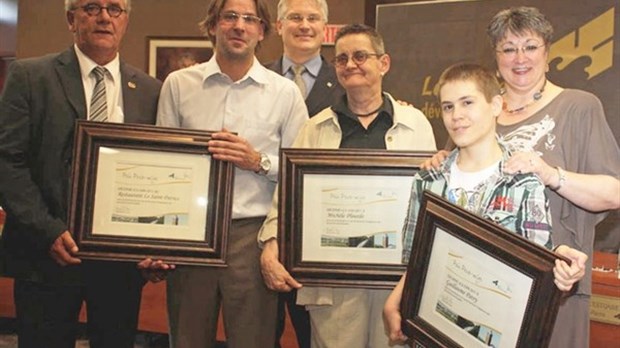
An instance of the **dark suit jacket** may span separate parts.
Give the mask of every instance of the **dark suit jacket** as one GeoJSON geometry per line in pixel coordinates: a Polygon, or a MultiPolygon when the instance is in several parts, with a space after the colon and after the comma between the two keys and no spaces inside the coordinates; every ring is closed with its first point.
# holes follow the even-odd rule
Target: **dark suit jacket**
{"type": "MultiPolygon", "coordinates": [[[[0,204],[8,213],[2,238],[6,274],[17,278],[58,283],[72,283],[78,279],[78,267],[60,267],[48,256],[48,250],[55,239],[67,229],[66,219],[70,184],[73,141],[75,121],[86,117],[86,104],[78,61],[73,47],[61,53],[16,61],[11,64],[3,93],[0,97],[0,204]]],[[[122,62],[120,66],[125,123],[154,124],[161,82],[122,62]]]]}
{"type": "MultiPolygon", "coordinates": [[[[344,90],[338,82],[334,67],[321,56],[322,64],[312,89],[305,100],[310,118],[324,109],[331,106],[345,94],[344,90]]],[[[268,69],[283,75],[282,66],[282,58],[265,65],[268,69]]]]}

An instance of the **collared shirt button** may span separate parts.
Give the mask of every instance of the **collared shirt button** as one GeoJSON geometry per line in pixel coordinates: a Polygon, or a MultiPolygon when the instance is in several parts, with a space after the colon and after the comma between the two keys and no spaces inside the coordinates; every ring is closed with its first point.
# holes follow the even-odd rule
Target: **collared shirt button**
{"type": "Polygon", "coordinates": [[[388,143],[389,142],[393,141],[393,137],[392,136],[388,136],[387,139],[388,143]]]}

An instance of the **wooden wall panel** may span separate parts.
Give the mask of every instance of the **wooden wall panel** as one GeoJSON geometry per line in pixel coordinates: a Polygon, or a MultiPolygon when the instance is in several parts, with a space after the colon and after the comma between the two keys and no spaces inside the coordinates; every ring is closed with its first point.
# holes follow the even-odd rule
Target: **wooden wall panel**
{"type": "MultiPolygon", "coordinates": [[[[201,36],[196,24],[204,17],[208,0],[188,0],[180,1],[158,0],[132,0],[132,10],[128,31],[125,36],[121,50],[121,57],[131,64],[146,70],[146,36],[201,36]]],[[[17,33],[17,58],[31,57],[64,50],[72,44],[72,37],[67,26],[62,3],[54,1],[26,0],[19,0],[19,23],[17,33]]],[[[343,24],[355,22],[364,23],[364,2],[357,0],[327,0],[330,11],[330,22],[334,24],[343,24]]],[[[277,34],[274,27],[274,32],[264,40],[257,54],[260,61],[265,62],[273,60],[281,55],[281,39],[277,34]]],[[[277,0],[267,0],[269,6],[272,19],[275,23],[277,0]]],[[[332,46],[325,46],[326,53],[331,56],[332,46]]]]}

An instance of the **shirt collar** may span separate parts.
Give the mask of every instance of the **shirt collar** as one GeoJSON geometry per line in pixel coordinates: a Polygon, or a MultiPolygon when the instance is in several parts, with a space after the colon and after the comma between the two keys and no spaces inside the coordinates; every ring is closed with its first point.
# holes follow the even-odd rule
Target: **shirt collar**
{"type": "Polygon", "coordinates": [[[406,108],[413,108],[414,107],[407,105],[408,106],[402,105],[398,102],[388,93],[384,91],[384,93],[389,99],[394,110],[393,115],[393,121],[394,125],[401,125],[406,127],[412,130],[417,131],[419,126],[417,119],[413,117],[409,117],[408,113],[412,112],[406,108]]]}
{"type": "MultiPolygon", "coordinates": [[[[317,77],[320,70],[322,64],[322,60],[320,55],[316,55],[316,56],[302,64],[305,66],[307,72],[314,77],[317,77]]],[[[292,66],[296,64],[286,56],[283,56],[282,61],[282,74],[287,73],[292,66]]]]}
{"type": "MultiPolygon", "coordinates": [[[[457,160],[459,151],[458,147],[453,150],[440,166],[439,168],[432,168],[429,172],[430,175],[434,177],[440,175],[444,176],[448,181],[451,165],[457,160]]],[[[504,172],[504,166],[506,161],[510,158],[511,154],[506,145],[499,136],[495,136],[502,151],[502,157],[499,163],[499,169],[500,177],[508,181],[512,180],[514,176],[513,174],[509,174],[504,172]]]]}
{"type": "MultiPolygon", "coordinates": [[[[77,45],[74,45],[75,50],[78,60],[82,76],[90,76],[93,69],[99,65],[95,62],[89,57],[81,51],[77,45]]],[[[117,53],[115,58],[103,67],[107,69],[113,82],[116,76],[119,76],[120,72],[120,63],[119,54],[117,53]]]]}
{"type": "MultiPolygon", "coordinates": [[[[268,71],[264,68],[262,66],[256,57],[254,56],[252,65],[244,77],[234,83],[241,83],[248,79],[252,80],[259,84],[268,84],[268,76],[267,78],[268,71]]],[[[222,72],[216,60],[216,55],[214,54],[211,59],[202,65],[203,71],[203,82],[214,76],[228,76],[222,72]]]]}

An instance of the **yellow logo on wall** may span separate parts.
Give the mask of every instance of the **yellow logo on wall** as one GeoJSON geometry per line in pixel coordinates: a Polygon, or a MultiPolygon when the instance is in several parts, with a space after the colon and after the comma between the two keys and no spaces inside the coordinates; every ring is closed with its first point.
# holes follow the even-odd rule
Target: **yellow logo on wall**
{"type": "Polygon", "coordinates": [[[558,58],[562,61],[557,66],[557,70],[563,70],[571,63],[576,60],[583,57],[589,57],[591,61],[590,65],[584,69],[588,76],[588,81],[613,66],[613,44],[614,22],[614,8],[612,8],[594,19],[552,44],[549,57],[549,61],[558,58]]]}

